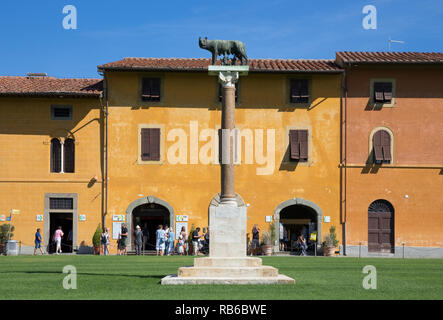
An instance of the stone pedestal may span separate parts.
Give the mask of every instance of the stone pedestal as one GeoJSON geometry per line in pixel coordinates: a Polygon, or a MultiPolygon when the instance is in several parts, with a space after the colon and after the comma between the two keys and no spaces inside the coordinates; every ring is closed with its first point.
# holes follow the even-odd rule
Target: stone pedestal
{"type": "Polygon", "coordinates": [[[246,256],[247,249],[246,236],[246,207],[242,206],[241,207],[228,205],[222,203],[218,206],[211,206],[209,220],[210,224],[209,228],[210,232],[210,257],[194,258],[194,266],[179,268],[177,275],[171,275],[162,279],[161,283],[165,285],[194,284],[294,284],[295,280],[286,276],[278,274],[278,269],[270,266],[263,266],[260,258],[246,256]]]}

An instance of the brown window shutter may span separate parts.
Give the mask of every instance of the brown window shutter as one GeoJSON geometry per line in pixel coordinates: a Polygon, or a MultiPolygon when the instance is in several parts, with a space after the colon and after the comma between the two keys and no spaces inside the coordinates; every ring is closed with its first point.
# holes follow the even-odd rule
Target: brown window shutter
{"type": "Polygon", "coordinates": [[[149,128],[142,128],[141,131],[141,160],[143,161],[147,161],[151,160],[150,145],[150,132],[149,128]]]}
{"type": "Polygon", "coordinates": [[[380,130],[376,132],[373,137],[373,147],[375,159],[377,161],[383,161],[383,154],[381,138],[382,138],[382,130],[380,130]]]}
{"type": "Polygon", "coordinates": [[[299,135],[299,131],[297,130],[291,130],[289,131],[290,151],[290,159],[293,160],[299,160],[300,158],[300,152],[299,135]]]}
{"type": "Polygon", "coordinates": [[[385,102],[390,102],[392,99],[392,83],[388,82],[386,83],[384,83],[384,92],[383,90],[384,98],[385,102]]]}
{"type": "Polygon", "coordinates": [[[300,160],[308,161],[308,130],[299,130],[298,137],[299,135],[300,151],[300,160]]]}
{"type": "Polygon", "coordinates": [[[64,160],[64,172],[66,172],[73,173],[75,168],[75,144],[73,139],[67,139],[65,140],[63,149],[64,151],[64,156],[63,154],[64,160]]]}
{"type": "Polygon", "coordinates": [[[374,84],[374,100],[377,102],[383,102],[384,100],[384,96],[383,91],[384,93],[384,87],[383,83],[377,82],[375,83],[374,84]]]}
{"type": "Polygon", "coordinates": [[[149,160],[155,161],[159,161],[160,159],[160,128],[150,128],[149,140],[151,159],[149,160]]]}
{"type": "Polygon", "coordinates": [[[160,89],[160,78],[154,78],[150,80],[152,80],[151,95],[151,99],[154,101],[159,101],[160,99],[161,94],[160,89]]]}
{"type": "Polygon", "coordinates": [[[151,91],[152,83],[151,78],[143,78],[142,83],[142,100],[144,100],[148,101],[151,97],[151,91]]]}
{"type": "Polygon", "coordinates": [[[391,138],[388,132],[381,130],[381,142],[383,154],[383,160],[387,161],[391,161],[391,138]]]}
{"type": "Polygon", "coordinates": [[[59,140],[55,138],[51,140],[51,172],[61,172],[61,144],[59,140]]]}

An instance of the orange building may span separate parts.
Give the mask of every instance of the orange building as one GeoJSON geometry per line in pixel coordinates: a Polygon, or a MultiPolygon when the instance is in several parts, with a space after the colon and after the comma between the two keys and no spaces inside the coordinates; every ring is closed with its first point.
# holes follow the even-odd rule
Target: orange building
{"type": "Polygon", "coordinates": [[[443,256],[443,138],[443,53],[395,53],[337,52],[336,62],[345,69],[343,104],[343,145],[344,218],[346,222],[346,255],[377,255],[381,253],[403,257],[443,256]]]}

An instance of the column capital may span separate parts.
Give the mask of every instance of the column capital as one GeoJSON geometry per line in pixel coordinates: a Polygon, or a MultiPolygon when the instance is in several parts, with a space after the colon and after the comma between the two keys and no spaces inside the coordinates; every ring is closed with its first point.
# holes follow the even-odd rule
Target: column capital
{"type": "Polygon", "coordinates": [[[239,72],[227,71],[222,71],[218,73],[218,80],[220,84],[222,84],[223,87],[234,87],[235,89],[235,83],[238,81],[239,77],[239,72]]]}

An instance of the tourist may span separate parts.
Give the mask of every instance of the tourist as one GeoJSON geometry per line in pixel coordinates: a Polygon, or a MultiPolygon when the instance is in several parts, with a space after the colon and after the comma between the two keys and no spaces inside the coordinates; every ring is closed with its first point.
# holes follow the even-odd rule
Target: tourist
{"type": "Polygon", "coordinates": [[[197,255],[200,248],[200,240],[201,236],[199,232],[200,232],[201,229],[198,227],[193,231],[192,236],[193,253],[195,257],[197,255]]]}
{"type": "Polygon", "coordinates": [[[121,236],[120,243],[121,247],[120,252],[121,255],[126,255],[127,251],[126,253],[128,230],[126,224],[122,224],[121,231],[121,236]]]}
{"type": "Polygon", "coordinates": [[[178,238],[177,246],[177,250],[179,255],[183,255],[184,253],[184,239],[182,234],[180,234],[178,238]]]}
{"type": "Polygon", "coordinates": [[[101,233],[101,244],[103,255],[109,255],[109,249],[110,239],[109,230],[110,229],[106,228],[103,231],[102,235],[101,233]]]}
{"type": "Polygon", "coordinates": [[[183,244],[183,253],[186,254],[187,254],[187,235],[185,226],[182,226],[180,233],[180,236],[182,236],[183,244]]]}
{"type": "Polygon", "coordinates": [[[175,233],[174,233],[172,228],[169,228],[168,239],[168,251],[167,255],[170,256],[168,255],[174,254],[175,242],[175,233]]]}
{"type": "Polygon", "coordinates": [[[54,237],[53,237],[56,244],[56,254],[58,254],[62,253],[61,245],[61,241],[64,234],[61,226],[58,226],[58,227],[54,234],[54,237]]]}
{"type": "Polygon", "coordinates": [[[167,225],[165,225],[164,230],[164,234],[165,250],[165,255],[169,255],[169,226],[167,225]]]}
{"type": "Polygon", "coordinates": [[[255,224],[252,229],[252,236],[251,249],[251,254],[257,255],[260,247],[259,241],[259,237],[260,229],[259,229],[257,224],[255,224]]]}
{"type": "Polygon", "coordinates": [[[159,256],[157,255],[163,256],[165,247],[165,240],[163,226],[161,225],[159,225],[156,232],[156,255],[159,256]]]}
{"type": "Polygon", "coordinates": [[[300,255],[307,256],[306,251],[307,247],[306,242],[306,240],[303,234],[302,232],[297,239],[297,244],[300,246],[301,250],[301,251],[300,255]]]}
{"type": "Polygon", "coordinates": [[[37,248],[38,250],[39,248],[41,253],[43,256],[44,252],[42,246],[41,248],[42,237],[40,231],[42,229],[38,228],[35,234],[35,242],[34,255],[36,255],[37,248]]]}
{"type": "Polygon", "coordinates": [[[143,242],[143,234],[139,225],[137,225],[134,234],[134,243],[135,245],[136,255],[141,255],[141,253],[143,242]]]}

